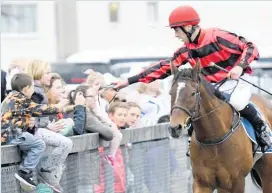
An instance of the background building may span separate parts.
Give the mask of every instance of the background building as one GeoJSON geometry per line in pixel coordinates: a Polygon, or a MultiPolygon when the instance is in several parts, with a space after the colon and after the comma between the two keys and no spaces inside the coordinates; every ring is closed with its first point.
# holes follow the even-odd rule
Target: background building
{"type": "Polygon", "coordinates": [[[221,2],[211,1],[207,2],[203,1],[125,1],[91,1],[58,0],[54,1],[6,1],[1,6],[1,60],[2,68],[5,69],[11,60],[15,57],[34,57],[54,61],[62,59],[75,52],[93,49],[98,49],[121,48],[128,49],[137,47],[143,49],[149,47],[166,47],[174,51],[181,43],[174,36],[173,31],[167,27],[169,14],[177,5],[188,4],[193,6],[198,10],[201,17],[201,26],[206,28],[211,27],[220,27],[241,34],[254,42],[260,47],[264,47],[272,45],[272,24],[270,21],[272,17],[272,2],[266,1],[229,1],[221,2]]]}

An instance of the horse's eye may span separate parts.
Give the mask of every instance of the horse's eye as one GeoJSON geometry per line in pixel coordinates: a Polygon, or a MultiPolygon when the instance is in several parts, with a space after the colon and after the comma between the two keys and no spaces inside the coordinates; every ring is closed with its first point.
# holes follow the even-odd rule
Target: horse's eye
{"type": "Polygon", "coordinates": [[[193,92],[192,95],[193,96],[195,96],[197,92],[193,92]]]}

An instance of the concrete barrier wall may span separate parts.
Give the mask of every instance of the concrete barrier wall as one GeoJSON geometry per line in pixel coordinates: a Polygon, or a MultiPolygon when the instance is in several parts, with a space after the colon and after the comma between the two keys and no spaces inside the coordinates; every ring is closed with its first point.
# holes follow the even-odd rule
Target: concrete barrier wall
{"type": "MultiPolygon", "coordinates": [[[[170,139],[166,123],[150,127],[122,130],[123,138],[121,149],[125,171],[125,179],[126,193],[192,193],[192,178],[191,174],[190,161],[185,155],[187,148],[187,138],[175,139],[170,139]],[[132,143],[131,149],[124,145],[128,143],[132,143]]],[[[95,193],[95,190],[101,182],[100,174],[104,172],[104,181],[105,193],[114,193],[114,176],[112,168],[101,159],[98,150],[100,146],[108,147],[109,143],[100,139],[98,134],[87,134],[80,136],[75,136],[71,137],[74,143],[72,152],[68,157],[66,161],[66,167],[61,182],[63,188],[65,193],[95,193]],[[103,171],[101,168],[101,163],[103,166],[103,171]]],[[[21,159],[18,148],[15,146],[10,145],[1,147],[1,193],[21,193],[18,183],[13,176],[18,169],[18,165],[21,159]]],[[[247,178],[247,182],[246,193],[255,193],[259,192],[252,183],[250,178],[247,178]]]]}

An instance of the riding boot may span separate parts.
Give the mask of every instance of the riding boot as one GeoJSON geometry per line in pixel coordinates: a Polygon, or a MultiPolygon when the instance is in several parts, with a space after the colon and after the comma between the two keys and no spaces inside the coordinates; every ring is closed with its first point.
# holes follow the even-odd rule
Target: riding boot
{"type": "Polygon", "coordinates": [[[261,147],[262,152],[264,153],[272,144],[270,133],[266,130],[266,125],[259,115],[258,115],[257,111],[252,104],[248,104],[244,109],[240,111],[240,114],[248,120],[253,126],[254,127],[258,142],[261,147]]]}

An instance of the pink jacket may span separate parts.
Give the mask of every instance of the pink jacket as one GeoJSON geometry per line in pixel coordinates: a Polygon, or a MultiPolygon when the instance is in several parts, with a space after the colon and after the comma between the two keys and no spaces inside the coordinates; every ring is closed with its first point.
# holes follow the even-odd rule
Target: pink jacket
{"type": "MultiPolygon", "coordinates": [[[[119,193],[125,193],[126,189],[125,190],[126,178],[124,164],[123,160],[123,156],[120,148],[118,148],[115,159],[115,162],[113,167],[114,173],[114,192],[119,193]]],[[[95,185],[94,188],[95,193],[104,193],[105,191],[104,172],[104,164],[105,162],[103,158],[104,152],[104,147],[100,147],[99,149],[100,157],[101,157],[100,168],[101,173],[100,174],[100,183],[99,185],[95,185]]]]}

